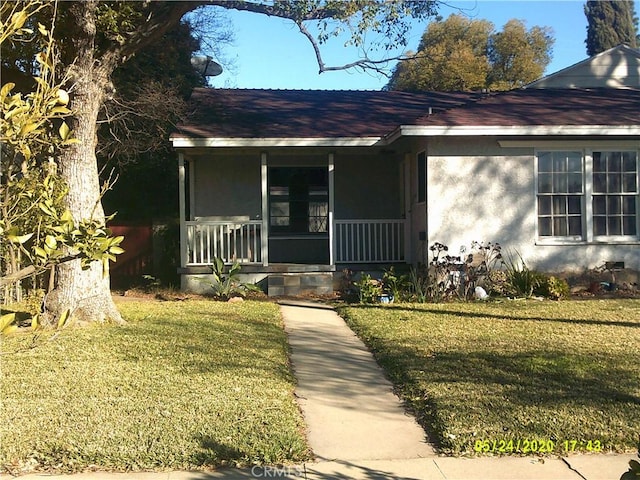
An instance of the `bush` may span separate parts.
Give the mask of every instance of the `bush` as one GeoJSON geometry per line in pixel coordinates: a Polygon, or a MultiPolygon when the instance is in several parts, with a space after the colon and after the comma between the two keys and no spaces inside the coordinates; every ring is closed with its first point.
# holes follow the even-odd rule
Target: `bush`
{"type": "Polygon", "coordinates": [[[373,303],[377,302],[382,293],[382,289],[381,282],[372,278],[369,274],[361,273],[360,280],[354,283],[358,290],[360,303],[373,303]]]}
{"type": "Polygon", "coordinates": [[[566,280],[558,278],[554,276],[546,276],[538,288],[534,293],[541,296],[555,300],[558,300],[569,297],[570,293],[570,288],[566,280]]]}

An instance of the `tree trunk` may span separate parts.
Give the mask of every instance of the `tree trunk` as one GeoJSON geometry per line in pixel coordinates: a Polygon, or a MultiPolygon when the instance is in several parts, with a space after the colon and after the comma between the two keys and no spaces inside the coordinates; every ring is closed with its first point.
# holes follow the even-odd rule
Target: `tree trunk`
{"type": "MultiPolygon", "coordinates": [[[[85,219],[94,219],[104,222],[99,176],[95,153],[97,138],[97,119],[109,80],[114,67],[107,62],[99,62],[94,55],[96,1],[75,2],[72,11],[78,26],[82,33],[74,46],[77,54],[76,61],[71,67],[70,107],[74,113],[72,118],[67,119],[73,135],[80,142],[64,149],[60,157],[60,174],[68,189],[66,204],[76,222],[85,219]]],[[[56,287],[45,298],[45,313],[49,322],[55,322],[65,311],[70,310],[72,321],[82,323],[111,321],[119,323],[124,322],[111,298],[108,270],[104,272],[102,262],[92,262],[89,269],[83,270],[78,259],[57,266],[56,287]]]]}

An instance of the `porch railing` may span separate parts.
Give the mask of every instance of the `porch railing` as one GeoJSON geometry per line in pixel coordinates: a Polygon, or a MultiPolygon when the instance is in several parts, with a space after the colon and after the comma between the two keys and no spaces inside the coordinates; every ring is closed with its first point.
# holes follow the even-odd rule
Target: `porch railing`
{"type": "Polygon", "coordinates": [[[200,221],[186,221],[187,247],[187,265],[211,265],[216,257],[220,258],[226,263],[232,263],[236,260],[240,263],[261,263],[261,221],[200,221]]]}
{"type": "Polygon", "coordinates": [[[335,237],[336,253],[335,258],[337,263],[368,263],[401,262],[405,260],[404,244],[405,246],[405,219],[381,219],[376,220],[335,220],[335,237]]]}

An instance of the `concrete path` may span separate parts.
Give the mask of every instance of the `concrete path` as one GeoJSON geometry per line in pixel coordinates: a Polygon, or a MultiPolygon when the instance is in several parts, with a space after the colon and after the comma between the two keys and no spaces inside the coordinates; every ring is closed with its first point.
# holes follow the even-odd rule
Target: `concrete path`
{"type": "Polygon", "coordinates": [[[406,414],[399,399],[392,393],[393,385],[388,382],[369,351],[333,310],[282,305],[281,308],[291,348],[291,358],[297,383],[296,394],[306,422],[308,440],[317,459],[347,461],[422,458],[436,455],[431,446],[426,442],[424,430],[418,425],[413,417],[406,414]]]}
{"type": "MultiPolygon", "coordinates": [[[[564,458],[499,457],[461,458],[437,456],[426,441],[424,433],[412,417],[405,413],[398,398],[393,395],[391,386],[369,352],[333,310],[305,304],[281,306],[291,346],[293,367],[298,383],[296,393],[307,424],[308,440],[316,456],[316,462],[284,467],[258,466],[247,469],[225,469],[209,473],[201,472],[111,473],[93,472],[67,476],[61,475],[35,474],[19,477],[20,480],[240,480],[244,479],[373,480],[393,479],[404,480],[619,480],[635,455],[577,455],[564,458]]],[[[2,479],[12,477],[0,475],[2,479]]]]}

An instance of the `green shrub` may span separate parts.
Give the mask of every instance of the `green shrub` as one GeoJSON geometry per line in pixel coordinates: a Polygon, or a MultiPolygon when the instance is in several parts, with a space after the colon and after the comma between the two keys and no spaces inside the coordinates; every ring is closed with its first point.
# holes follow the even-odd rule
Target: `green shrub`
{"type": "Polygon", "coordinates": [[[406,274],[397,274],[397,273],[392,265],[389,269],[384,272],[382,279],[382,283],[383,291],[392,296],[395,301],[402,301],[408,298],[409,296],[410,283],[409,278],[406,274]]]}
{"type": "Polygon", "coordinates": [[[514,254],[508,255],[505,263],[507,280],[510,294],[527,298],[532,296],[536,290],[538,290],[544,281],[546,280],[544,275],[534,270],[529,269],[519,252],[516,251],[514,254]]]}
{"type": "Polygon", "coordinates": [[[372,278],[369,274],[361,273],[360,280],[353,284],[358,288],[360,303],[373,303],[377,302],[382,292],[381,282],[372,278]]]}
{"type": "Polygon", "coordinates": [[[229,269],[228,272],[225,272],[226,268],[223,260],[219,258],[215,258],[212,266],[213,280],[210,285],[213,290],[213,296],[220,299],[225,300],[238,296],[243,297],[250,291],[262,291],[257,285],[248,283],[241,282],[238,278],[241,268],[240,264],[236,261],[229,269]]]}
{"type": "Polygon", "coordinates": [[[558,278],[554,276],[548,276],[543,280],[538,288],[534,293],[555,300],[559,300],[570,296],[570,288],[566,280],[558,278]]]}

